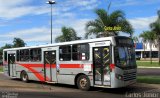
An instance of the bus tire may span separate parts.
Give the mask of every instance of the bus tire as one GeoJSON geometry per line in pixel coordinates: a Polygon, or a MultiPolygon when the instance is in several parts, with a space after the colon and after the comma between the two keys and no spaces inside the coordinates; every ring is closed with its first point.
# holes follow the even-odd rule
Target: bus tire
{"type": "Polygon", "coordinates": [[[28,75],[25,71],[22,71],[21,74],[21,80],[24,82],[28,83],[29,80],[28,75]]]}
{"type": "Polygon", "coordinates": [[[79,89],[84,90],[86,91],[90,89],[90,82],[89,78],[85,75],[82,75],[78,77],[77,81],[77,85],[79,89]]]}

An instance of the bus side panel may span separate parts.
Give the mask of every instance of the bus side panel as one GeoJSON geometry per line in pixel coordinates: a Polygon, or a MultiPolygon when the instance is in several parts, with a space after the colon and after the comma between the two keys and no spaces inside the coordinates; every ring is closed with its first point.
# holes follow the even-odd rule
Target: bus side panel
{"type": "Polygon", "coordinates": [[[74,81],[75,78],[78,73],[83,73],[82,70],[83,69],[77,68],[60,68],[59,74],[57,75],[58,81],[58,83],[61,83],[74,85],[75,84],[74,81]]]}
{"type": "Polygon", "coordinates": [[[3,64],[3,69],[4,75],[9,76],[8,71],[8,65],[7,64],[3,64]]]}
{"type": "Polygon", "coordinates": [[[43,73],[42,68],[37,67],[39,68],[33,67],[31,68],[35,70],[34,71],[28,70],[29,79],[31,80],[40,81],[44,81],[44,71],[43,73]],[[39,75],[43,78],[39,78],[38,76],[39,75]]]}
{"type": "MultiPolygon", "coordinates": [[[[57,73],[58,83],[70,84],[73,85],[75,84],[75,79],[78,74],[83,74],[87,75],[90,80],[90,83],[92,87],[93,85],[93,73],[85,72],[83,68],[60,68],[59,73],[58,75],[57,73]]],[[[83,65],[84,64],[79,64],[79,66],[83,65]]]]}
{"type": "MultiPolygon", "coordinates": [[[[21,75],[22,70],[23,71],[27,72],[29,79],[29,80],[33,80],[40,81],[36,76],[35,73],[36,75],[38,71],[40,75],[41,74],[43,77],[43,73],[41,71],[42,68],[31,68],[33,69],[37,72],[34,72],[28,69],[20,64],[16,64],[16,67],[13,69],[9,69],[13,71],[10,72],[14,71],[12,72],[16,73],[15,77],[13,78],[22,78],[20,77],[21,75]]],[[[8,65],[9,64],[5,63],[3,65],[3,70],[5,75],[8,76],[9,76],[8,71],[8,65]]],[[[13,77],[11,76],[10,76],[11,78],[13,77]]]]}
{"type": "Polygon", "coordinates": [[[75,75],[64,75],[60,74],[62,75],[57,75],[58,81],[58,83],[67,84],[74,85],[74,81],[75,75]]]}
{"type": "Polygon", "coordinates": [[[35,71],[31,71],[31,70],[19,64],[15,64],[17,65],[16,68],[16,77],[19,78],[20,78],[21,74],[22,70],[23,71],[27,72],[29,79],[29,80],[33,80],[40,81],[36,76],[35,74],[39,74],[38,73],[43,75],[43,73],[41,71],[42,68],[38,68],[34,67],[36,68],[32,67],[33,70],[35,70],[35,71]]]}
{"type": "MultiPolygon", "coordinates": [[[[66,84],[75,85],[75,81],[74,81],[76,77],[76,75],[64,75],[60,74],[62,75],[57,75],[58,81],[58,83],[66,84]]],[[[90,85],[93,86],[93,76],[88,76],[88,77],[90,81],[90,85]]],[[[78,73],[76,74],[80,74],[82,73],[78,73]]],[[[83,72],[83,74],[84,74],[84,73],[83,72]]]]}

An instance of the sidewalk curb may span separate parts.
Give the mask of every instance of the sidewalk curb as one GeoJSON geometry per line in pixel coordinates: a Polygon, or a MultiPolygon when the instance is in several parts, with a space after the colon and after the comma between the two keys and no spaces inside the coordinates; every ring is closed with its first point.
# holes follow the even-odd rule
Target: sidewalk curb
{"type": "Polygon", "coordinates": [[[148,67],[142,66],[138,66],[138,68],[155,68],[160,69],[160,67],[148,67]]]}

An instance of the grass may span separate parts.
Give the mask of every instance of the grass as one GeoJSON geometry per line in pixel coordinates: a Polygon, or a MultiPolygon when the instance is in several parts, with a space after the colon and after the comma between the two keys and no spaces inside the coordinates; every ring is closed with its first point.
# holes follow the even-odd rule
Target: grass
{"type": "Polygon", "coordinates": [[[0,66],[0,72],[3,72],[3,66],[0,66]]]}
{"type": "Polygon", "coordinates": [[[160,64],[159,66],[158,62],[152,62],[152,63],[151,65],[150,61],[137,61],[136,64],[137,62],[137,66],[141,66],[150,67],[160,67],[160,64]]]}
{"type": "Polygon", "coordinates": [[[138,82],[141,83],[155,84],[160,84],[160,76],[138,76],[137,79],[138,82]]]}

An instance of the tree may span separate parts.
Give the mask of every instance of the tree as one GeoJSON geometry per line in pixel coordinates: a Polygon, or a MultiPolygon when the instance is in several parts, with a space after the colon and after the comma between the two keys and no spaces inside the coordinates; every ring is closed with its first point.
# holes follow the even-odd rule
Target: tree
{"type": "Polygon", "coordinates": [[[138,36],[141,38],[142,38],[143,48],[144,46],[144,53],[143,51],[144,55],[144,59],[146,59],[146,54],[145,50],[146,48],[145,43],[147,43],[147,34],[144,32],[138,36]]]}
{"type": "Polygon", "coordinates": [[[137,36],[133,36],[133,38],[132,38],[134,42],[135,43],[139,43],[139,38],[137,36]]]}
{"type": "Polygon", "coordinates": [[[14,46],[10,44],[5,44],[5,46],[1,47],[0,50],[0,61],[2,59],[3,51],[3,49],[12,48],[14,46]]]}
{"type": "Polygon", "coordinates": [[[154,39],[156,39],[156,35],[153,31],[149,31],[147,32],[148,34],[148,41],[150,45],[150,60],[152,65],[152,49],[153,43],[154,45],[156,40],[154,39]]]}
{"type": "Polygon", "coordinates": [[[95,12],[97,14],[98,18],[92,21],[89,21],[86,25],[86,29],[87,33],[85,35],[86,38],[88,38],[88,36],[92,34],[96,35],[96,37],[102,37],[102,36],[104,37],[114,35],[118,35],[119,32],[124,32],[130,34],[131,37],[133,33],[133,29],[129,22],[128,22],[124,16],[126,15],[120,10],[116,10],[109,14],[106,10],[102,9],[96,9],[95,12]]]}
{"type": "Polygon", "coordinates": [[[5,44],[4,46],[0,48],[0,61],[2,59],[3,49],[11,48],[20,47],[24,47],[25,45],[25,43],[22,39],[18,38],[14,38],[13,42],[13,46],[12,44],[5,44]]]}
{"type": "Polygon", "coordinates": [[[14,48],[17,47],[23,47],[27,44],[21,39],[19,38],[14,38],[13,42],[13,46],[14,48]]]}
{"type": "MultiPolygon", "coordinates": [[[[140,36],[145,44],[146,43],[148,42],[150,47],[150,56],[149,54],[150,57],[150,61],[152,65],[152,45],[155,44],[156,39],[155,41],[156,38],[156,34],[152,31],[145,31],[141,34],[140,35],[140,36]]],[[[145,48],[144,47],[144,49],[145,49],[145,48]]]]}
{"type": "Polygon", "coordinates": [[[63,34],[59,36],[55,39],[55,42],[64,42],[76,40],[82,39],[79,37],[77,37],[76,31],[72,28],[68,27],[70,28],[64,27],[63,26],[61,30],[63,34]]]}
{"type": "MultiPolygon", "coordinates": [[[[14,38],[13,42],[13,46],[12,44],[6,44],[2,47],[0,49],[0,57],[3,53],[3,49],[11,48],[20,47],[24,47],[25,45],[25,43],[22,39],[18,38],[14,38]]],[[[0,58],[1,60],[1,56],[0,58]]]]}
{"type": "Polygon", "coordinates": [[[5,44],[5,46],[1,47],[1,49],[5,49],[12,48],[14,46],[11,44],[5,44]]]}
{"type": "Polygon", "coordinates": [[[158,42],[158,52],[159,64],[160,66],[160,10],[157,11],[158,16],[157,20],[154,22],[150,24],[150,26],[153,32],[154,31],[156,33],[158,37],[157,36],[158,42]]]}

